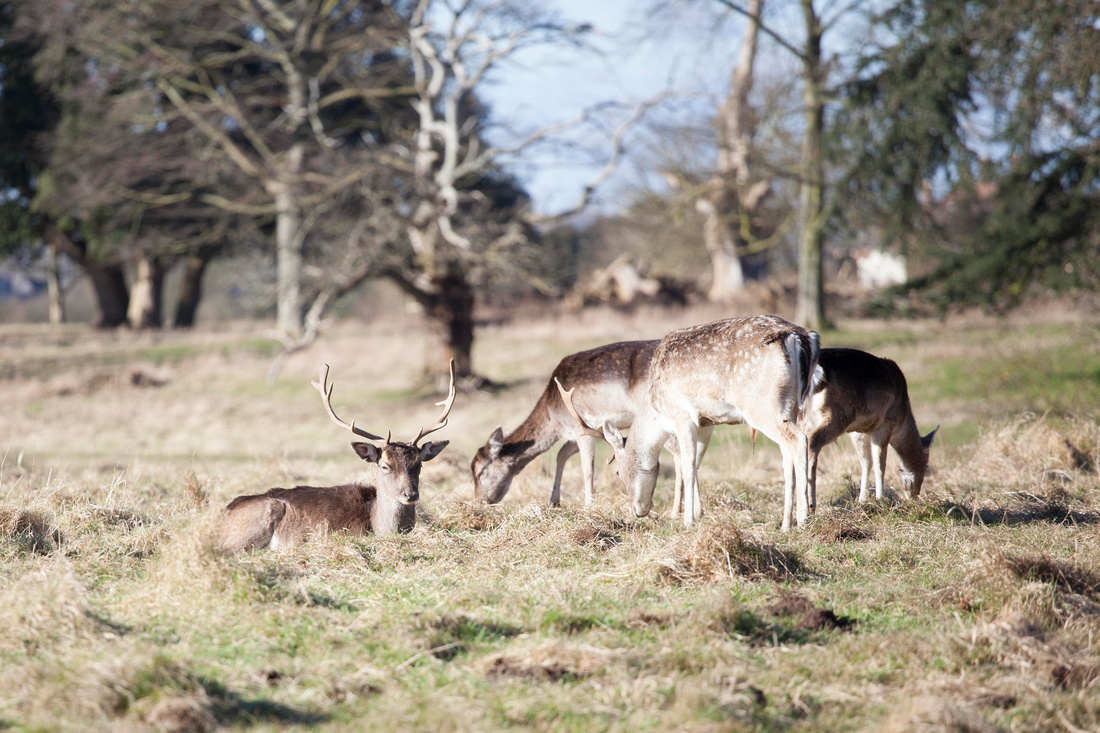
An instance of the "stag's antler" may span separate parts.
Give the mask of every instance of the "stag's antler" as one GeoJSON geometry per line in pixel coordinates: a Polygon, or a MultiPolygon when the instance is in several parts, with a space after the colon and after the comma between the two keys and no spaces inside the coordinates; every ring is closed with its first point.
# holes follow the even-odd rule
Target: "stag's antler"
{"type": "MultiPolygon", "coordinates": [[[[334,385],[330,385],[327,380],[329,371],[329,365],[325,364],[321,371],[321,380],[319,384],[316,380],[310,383],[321,393],[324,405],[331,419],[338,425],[350,431],[354,434],[365,438],[369,440],[384,440],[381,436],[374,435],[356,426],[354,420],[349,423],[344,421],[337,416],[331,405],[331,396],[334,385]]],[[[389,435],[385,440],[389,443],[389,435]]]]}
{"type": "Polygon", "coordinates": [[[576,388],[565,390],[559,379],[555,376],[554,381],[557,386],[567,410],[582,430],[583,434],[602,439],[604,439],[603,433],[589,427],[579,415],[574,406],[572,400],[572,396],[576,388]]]}
{"type": "Polygon", "coordinates": [[[445,400],[435,404],[443,406],[443,410],[436,424],[428,428],[421,428],[416,438],[412,441],[412,445],[416,446],[421,439],[429,434],[438,430],[446,426],[449,413],[453,405],[456,395],[455,374],[454,359],[452,358],[449,365],[450,375],[450,383],[448,396],[445,400]]]}

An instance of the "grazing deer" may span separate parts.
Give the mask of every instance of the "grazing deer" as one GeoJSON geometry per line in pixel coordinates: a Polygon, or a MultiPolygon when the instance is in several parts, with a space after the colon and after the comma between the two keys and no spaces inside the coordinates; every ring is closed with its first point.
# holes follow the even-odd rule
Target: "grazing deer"
{"type": "Polygon", "coordinates": [[[563,470],[569,458],[580,452],[586,506],[593,503],[595,440],[604,436],[586,429],[567,412],[554,387],[555,381],[561,380],[578,390],[577,401],[582,412],[593,424],[611,423],[620,428],[630,427],[644,391],[650,362],[659,340],[614,343],[567,356],[560,361],[530,414],[515,430],[505,436],[501,427],[497,427],[488,440],[476,453],[471,463],[476,497],[495,504],[503,499],[516,475],[535,458],[548,450],[562,437],[566,441],[557,454],[555,479],[550,497],[550,505],[559,506],[563,470]]]}
{"type": "MultiPolygon", "coordinates": [[[[797,523],[802,526],[808,519],[808,438],[797,422],[811,395],[818,362],[819,335],[772,315],[722,320],[671,332],[658,345],[649,368],[647,395],[634,419],[628,443],[614,423],[604,422],[602,434],[615,450],[619,476],[632,491],[634,513],[641,518],[651,510],[660,448],[671,435],[677,438],[684,494],[684,523],[689,527],[699,515],[698,468],[703,448],[714,425],[746,423],[778,443],[783,456],[785,500],[782,528],[790,528],[792,507],[797,494],[797,523]]],[[[599,434],[585,425],[588,434],[599,434]]]]}
{"type": "Polygon", "coordinates": [[[918,498],[929,459],[930,449],[939,425],[927,435],[920,436],[911,408],[904,375],[896,363],[856,349],[828,348],[821,350],[819,363],[824,377],[815,386],[815,392],[800,422],[809,437],[809,484],[811,509],[816,508],[816,475],[818,454],[824,446],[834,442],[844,433],[850,433],[860,457],[862,471],[859,502],[867,499],[870,467],[874,464],[876,496],[880,500],[883,495],[887,446],[892,447],[897,455],[901,488],[906,498],[918,498]]]}
{"type": "MultiPolygon", "coordinates": [[[[415,506],[419,498],[419,480],[422,464],[434,458],[448,445],[449,441],[436,441],[417,446],[421,439],[445,426],[456,395],[453,359],[450,365],[450,385],[448,397],[441,403],[443,410],[435,425],[421,429],[411,443],[391,441],[389,432],[382,446],[364,442],[353,442],[351,446],[362,460],[378,464],[377,485],[354,484],[325,487],[274,488],[263,494],[240,496],[228,503],[220,543],[229,551],[268,547],[277,548],[292,545],[304,539],[312,530],[347,531],[352,534],[410,532],[416,523],[415,506]]],[[[324,365],[320,382],[311,382],[321,394],[324,406],[331,419],[339,426],[370,441],[380,441],[384,439],[338,418],[331,405],[332,385],[327,383],[329,367],[324,365]]]]}

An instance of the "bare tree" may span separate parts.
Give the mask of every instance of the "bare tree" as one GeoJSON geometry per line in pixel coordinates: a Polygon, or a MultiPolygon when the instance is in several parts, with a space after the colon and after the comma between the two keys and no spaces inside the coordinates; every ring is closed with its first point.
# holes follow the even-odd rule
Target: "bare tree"
{"type": "Polygon", "coordinates": [[[823,52],[823,38],[828,31],[837,27],[845,17],[865,4],[865,0],[848,0],[818,3],[826,8],[820,12],[812,0],[797,0],[802,22],[802,38],[781,33],[764,21],[761,8],[735,0],[713,0],[721,5],[743,16],[757,25],[758,29],[798,60],[802,68],[803,102],[803,134],[800,183],[799,285],[796,317],[799,323],[809,328],[821,328],[826,321],[822,273],[822,253],[826,228],[825,137],[825,104],[829,92],[828,64],[823,52]]]}
{"type": "Polygon", "coordinates": [[[176,119],[191,126],[253,186],[236,197],[216,188],[194,194],[201,202],[241,214],[274,218],[277,329],[291,339],[301,338],[305,313],[302,292],[303,254],[312,228],[330,200],[358,182],[380,163],[367,151],[388,133],[382,127],[394,117],[380,112],[397,107],[410,92],[405,65],[391,53],[399,40],[400,19],[387,5],[363,2],[333,3],[299,0],[279,4],[264,0],[196,0],[183,4],[162,0],[143,4],[140,11],[129,11],[124,33],[132,52],[123,62],[146,66],[157,90],[176,112],[176,119]]]}
{"type": "MultiPolygon", "coordinates": [[[[404,224],[410,255],[402,266],[389,267],[386,273],[420,304],[442,339],[445,360],[455,358],[457,374],[468,380],[474,376],[470,356],[473,339],[474,282],[496,267],[502,267],[530,239],[534,226],[550,219],[532,214],[526,200],[509,201],[514,186],[502,185],[502,163],[587,121],[605,110],[588,110],[576,118],[512,136],[513,143],[495,144],[486,139],[486,114],[476,93],[497,67],[532,46],[564,45],[579,46],[591,28],[563,23],[552,14],[525,3],[510,0],[446,2],[442,0],[419,0],[407,21],[416,97],[413,104],[418,117],[414,148],[410,151],[413,195],[404,224]]],[[[654,101],[640,104],[610,132],[611,153],[604,167],[580,193],[576,206],[555,216],[559,220],[585,209],[598,185],[611,174],[620,159],[625,131],[654,101]]]]}
{"type": "Polygon", "coordinates": [[[696,199],[696,208],[704,217],[704,241],[712,263],[712,279],[707,298],[713,301],[726,301],[744,285],[744,278],[741,257],[749,243],[745,234],[772,188],[770,177],[761,177],[752,170],[753,139],[756,133],[756,115],[749,98],[754,83],[754,64],[757,50],[758,24],[755,19],[762,11],[765,0],[749,0],[748,10],[752,15],[747,19],[736,65],[731,76],[728,96],[719,109],[716,124],[718,132],[717,164],[705,194],[696,199]]]}

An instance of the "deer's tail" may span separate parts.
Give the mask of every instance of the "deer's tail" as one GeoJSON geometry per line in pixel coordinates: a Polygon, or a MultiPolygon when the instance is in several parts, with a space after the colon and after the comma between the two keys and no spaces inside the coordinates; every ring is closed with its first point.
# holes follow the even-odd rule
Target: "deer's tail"
{"type": "Polygon", "coordinates": [[[797,412],[800,416],[805,410],[811,397],[820,384],[824,382],[825,375],[819,364],[820,350],[820,338],[818,333],[811,331],[805,333],[790,333],[785,342],[797,398],[797,412]]]}

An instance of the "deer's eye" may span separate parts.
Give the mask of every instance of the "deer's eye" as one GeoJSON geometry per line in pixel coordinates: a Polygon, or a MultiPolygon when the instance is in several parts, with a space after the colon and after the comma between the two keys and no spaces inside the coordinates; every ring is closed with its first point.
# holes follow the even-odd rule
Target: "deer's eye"
{"type": "Polygon", "coordinates": [[[390,471],[390,467],[387,465],[380,464],[380,470],[387,473],[390,471]]]}

